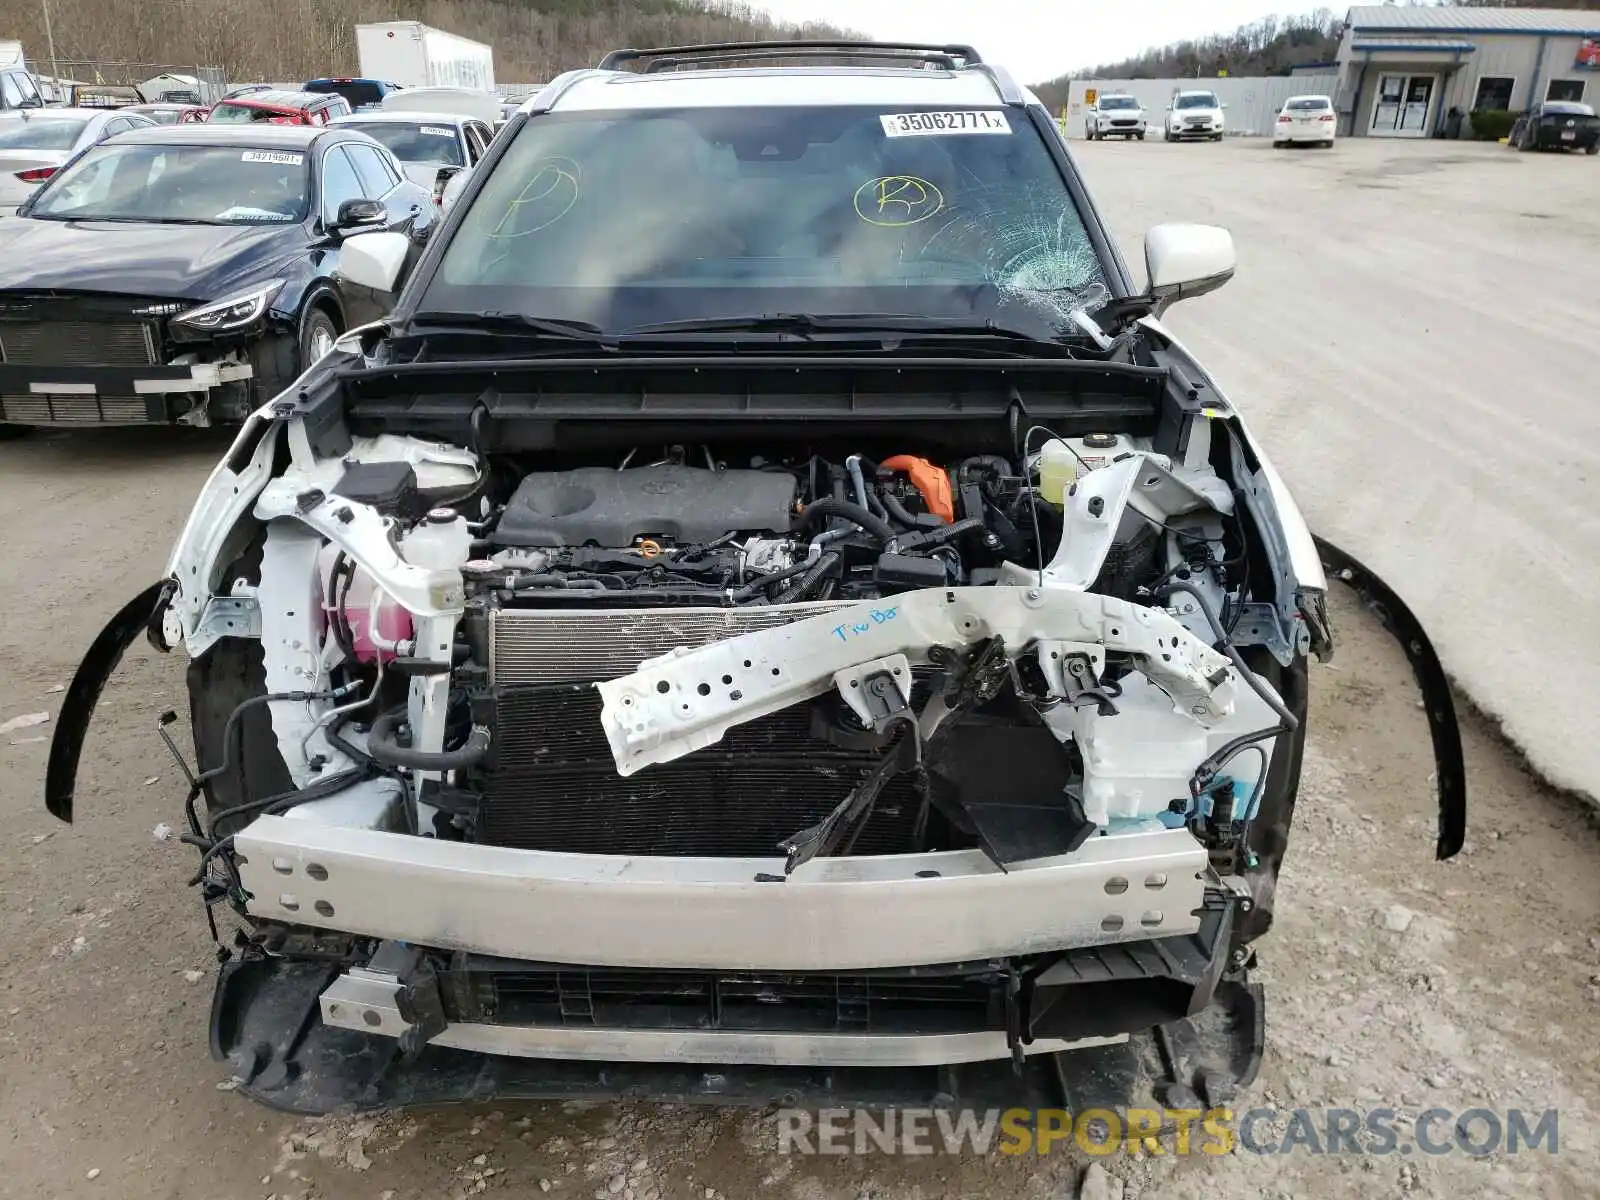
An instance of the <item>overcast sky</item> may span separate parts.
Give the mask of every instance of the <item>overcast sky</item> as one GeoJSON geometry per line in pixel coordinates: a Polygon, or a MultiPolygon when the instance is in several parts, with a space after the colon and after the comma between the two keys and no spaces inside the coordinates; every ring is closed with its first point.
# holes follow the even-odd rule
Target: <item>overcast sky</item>
{"type": "Polygon", "coordinates": [[[1301,0],[1160,0],[754,0],[755,5],[787,21],[824,20],[886,40],[956,42],[974,45],[988,60],[1001,64],[1026,83],[1039,83],[1081,67],[1118,60],[1145,48],[1195,36],[1228,31],[1268,15],[1311,11],[1319,5],[1301,0]]]}

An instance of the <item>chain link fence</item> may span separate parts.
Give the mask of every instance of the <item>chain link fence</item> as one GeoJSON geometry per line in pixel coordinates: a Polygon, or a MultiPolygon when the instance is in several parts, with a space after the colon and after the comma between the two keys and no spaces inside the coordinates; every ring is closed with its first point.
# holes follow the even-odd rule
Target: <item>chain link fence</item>
{"type": "Polygon", "coordinates": [[[220,67],[150,62],[137,62],[59,57],[52,59],[34,56],[33,66],[52,100],[64,103],[82,102],[92,104],[98,88],[105,99],[126,98],[126,89],[135,89],[145,102],[158,102],[167,99],[208,105],[221,98],[227,87],[225,73],[220,67]]]}

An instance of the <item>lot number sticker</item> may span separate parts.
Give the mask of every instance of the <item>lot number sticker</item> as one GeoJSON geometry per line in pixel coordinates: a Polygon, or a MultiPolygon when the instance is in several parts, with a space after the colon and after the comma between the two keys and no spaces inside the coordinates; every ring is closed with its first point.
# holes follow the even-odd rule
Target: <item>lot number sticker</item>
{"type": "Polygon", "coordinates": [[[420,127],[421,133],[425,135],[448,137],[454,136],[454,131],[448,127],[444,127],[424,125],[420,127]]]}
{"type": "Polygon", "coordinates": [[[886,135],[890,137],[913,136],[933,136],[957,134],[1010,134],[1012,130],[1004,113],[990,110],[927,112],[882,115],[880,119],[886,135]]]}
{"type": "Polygon", "coordinates": [[[303,154],[286,152],[279,152],[256,150],[247,150],[242,153],[241,160],[247,163],[260,163],[278,165],[298,166],[302,164],[304,160],[303,154]]]}

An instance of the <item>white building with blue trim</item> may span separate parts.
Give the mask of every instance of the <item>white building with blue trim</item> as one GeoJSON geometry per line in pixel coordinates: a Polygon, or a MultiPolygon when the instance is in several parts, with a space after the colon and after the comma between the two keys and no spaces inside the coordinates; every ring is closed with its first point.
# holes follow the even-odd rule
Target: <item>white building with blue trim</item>
{"type": "Polygon", "coordinates": [[[1350,8],[1335,65],[1340,132],[1347,135],[1416,138],[1441,136],[1453,128],[1452,112],[1466,116],[1476,109],[1499,109],[1521,112],[1550,100],[1575,100],[1600,107],[1600,10],[1493,8],[1384,4],[1350,8]]]}

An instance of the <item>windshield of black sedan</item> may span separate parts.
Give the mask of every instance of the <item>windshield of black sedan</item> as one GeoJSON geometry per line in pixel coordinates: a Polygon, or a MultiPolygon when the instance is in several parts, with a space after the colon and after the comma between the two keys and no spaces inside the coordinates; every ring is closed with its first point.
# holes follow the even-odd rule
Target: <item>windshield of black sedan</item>
{"type": "Polygon", "coordinates": [[[1002,306],[1027,306],[1058,330],[1074,308],[1095,305],[1108,295],[1101,266],[1066,184],[1040,133],[1024,112],[998,108],[959,112],[820,106],[765,108],[711,108],[558,114],[531,118],[494,168],[417,302],[418,311],[504,312],[587,321],[613,331],[655,322],[787,312],[986,317],[1002,306]]]}
{"type": "Polygon", "coordinates": [[[95,148],[53,178],[35,198],[31,216],[44,219],[226,224],[244,225],[290,223],[306,218],[308,175],[304,152],[244,147],[112,143],[95,148]]]}
{"type": "Polygon", "coordinates": [[[437,163],[449,166],[465,166],[457,131],[452,126],[424,121],[416,123],[385,121],[341,122],[339,127],[353,129],[366,134],[383,144],[403,163],[437,163]]]}

